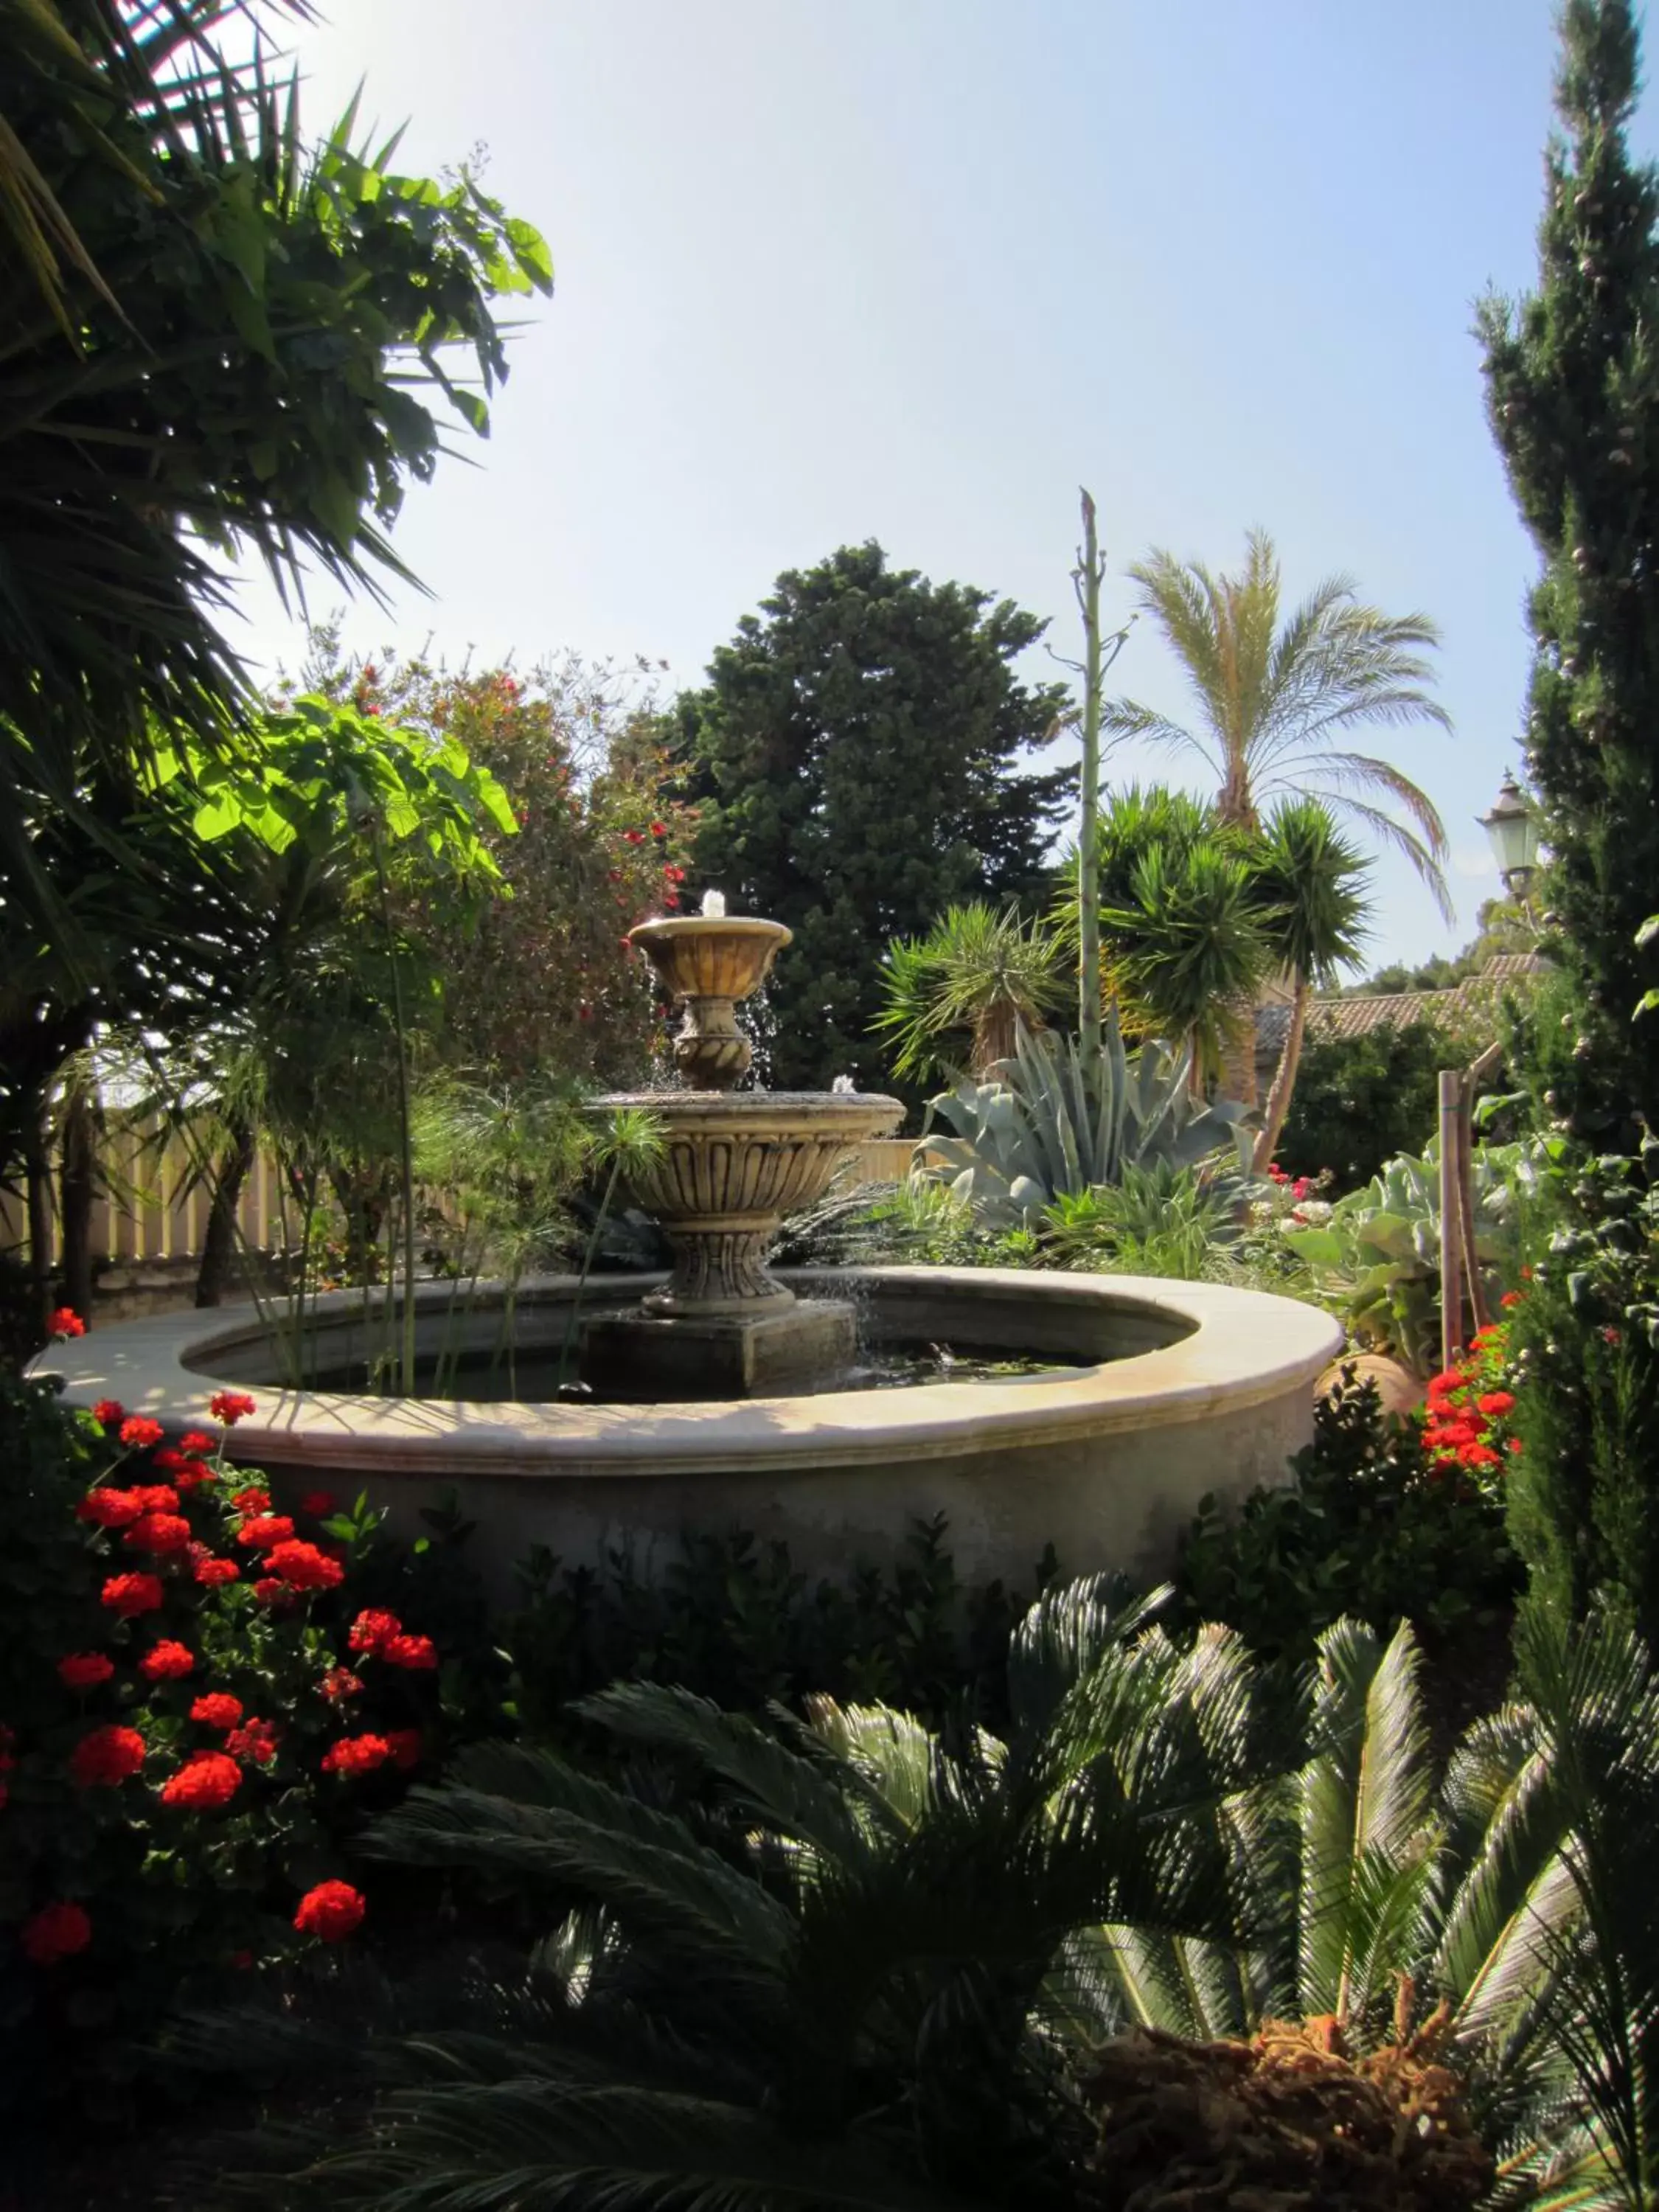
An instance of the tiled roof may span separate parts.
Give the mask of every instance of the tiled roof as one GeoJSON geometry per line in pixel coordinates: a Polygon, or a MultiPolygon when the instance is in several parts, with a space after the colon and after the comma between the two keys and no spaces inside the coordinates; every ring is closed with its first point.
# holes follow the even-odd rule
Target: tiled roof
{"type": "MultiPolygon", "coordinates": [[[[1492,955],[1480,973],[1447,989],[1364,996],[1314,998],[1308,1007],[1307,1035],[1356,1038],[1384,1028],[1403,1027],[1422,1019],[1455,1027],[1480,1026],[1491,1021],[1492,993],[1499,985],[1517,981],[1546,972],[1549,963],[1533,952],[1492,955]]],[[[1259,1007],[1256,1018],[1256,1054],[1278,1056],[1288,1030],[1291,1009],[1285,1003],[1259,1007]]]]}

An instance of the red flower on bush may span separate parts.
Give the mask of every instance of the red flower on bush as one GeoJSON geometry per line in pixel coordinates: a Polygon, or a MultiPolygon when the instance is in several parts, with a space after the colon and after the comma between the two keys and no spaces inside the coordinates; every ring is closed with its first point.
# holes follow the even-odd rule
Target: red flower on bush
{"type": "Polygon", "coordinates": [[[126,1532],[122,1541],[126,1547],[164,1556],[186,1550],[191,1540],[191,1523],[180,1515],[147,1511],[126,1532]]]}
{"type": "Polygon", "coordinates": [[[305,1494],[299,1502],[301,1510],[309,1516],[319,1519],[327,1517],[336,1510],[337,1500],[332,1493],[325,1490],[319,1490],[305,1494]]]}
{"type": "Polygon", "coordinates": [[[316,1590],[337,1588],[344,1580],[344,1570],[338,1561],[327,1556],[313,1544],[295,1539],[276,1543],[266,1556],[264,1565],[296,1590],[316,1590]]]}
{"type": "Polygon", "coordinates": [[[205,1463],[198,1460],[184,1461],[174,1472],[173,1479],[178,1488],[182,1493],[195,1491],[213,1479],[213,1469],[205,1463]]]}
{"type": "Polygon", "coordinates": [[[378,1656],[387,1664],[410,1670],[428,1670],[437,1668],[438,1659],[435,1647],[429,1637],[401,1634],[389,1638],[380,1648],[378,1656]]]}
{"type": "Polygon", "coordinates": [[[314,1936],[326,1943],[343,1941],[355,1932],[365,1916],[366,1902],[360,1892],[343,1881],[330,1880],[313,1887],[301,1900],[292,1923],[300,1933],[314,1936]]]}
{"type": "Polygon", "coordinates": [[[238,1511],[245,1515],[258,1515],[270,1513],[270,1500],[268,1492],[261,1486],[253,1486],[246,1487],[232,1494],[230,1502],[238,1511]]]}
{"type": "Polygon", "coordinates": [[[214,1588],[239,1579],[240,1569],[235,1561],[210,1557],[198,1562],[194,1567],[193,1578],[198,1584],[214,1588]]]}
{"type": "Polygon", "coordinates": [[[155,1645],[138,1662],[138,1672],[149,1681],[153,1683],[181,1678],[194,1670],[195,1657],[186,1646],[174,1639],[164,1639],[155,1645]]]}
{"type": "Polygon", "coordinates": [[[101,1602],[122,1618],[132,1618],[143,1613],[159,1609],[164,1602],[164,1589],[160,1579],[152,1573],[132,1572],[106,1579],[101,1592],[101,1602]]]}
{"type": "Polygon", "coordinates": [[[233,1426],[242,1419],[257,1413],[257,1401],[246,1394],[227,1390],[216,1394],[210,1401],[210,1411],[214,1419],[227,1426],[233,1426]]]}
{"type": "Polygon", "coordinates": [[[290,1518],[280,1515],[257,1514],[244,1522],[236,1532],[234,1540],[240,1545],[264,1549],[294,1537],[295,1526],[290,1518]]]}
{"type": "Polygon", "coordinates": [[[75,1508],[76,1518],[84,1522],[111,1529],[128,1526],[137,1520],[144,1510],[139,1497],[132,1492],[111,1488],[94,1488],[75,1508]]]}
{"type": "Polygon", "coordinates": [[[1500,1417],[1507,1414],[1513,1409],[1516,1401],[1512,1393],[1502,1389],[1483,1394],[1475,1401],[1477,1409],[1481,1414],[1492,1417],[1500,1417]]]}
{"type": "Polygon", "coordinates": [[[409,1771],[418,1765],[423,1752],[422,1736],[420,1729],[413,1728],[389,1732],[386,1739],[391,1748],[392,1763],[400,1769],[409,1771]]]}
{"type": "Polygon", "coordinates": [[[277,1577],[266,1577],[257,1580],[252,1586],[256,1600],[266,1607],[277,1609],[291,1607],[295,1601],[297,1595],[289,1585],[277,1577]]]}
{"type": "Polygon", "coordinates": [[[637,846],[644,842],[644,833],[638,830],[630,829],[623,833],[626,841],[631,845],[637,846]]]}
{"type": "Polygon", "coordinates": [[[86,1324],[72,1308],[63,1307],[55,1310],[49,1318],[49,1334],[55,1339],[78,1339],[86,1335],[86,1324]]]}
{"type": "Polygon", "coordinates": [[[39,1966],[52,1966],[85,1949],[91,1941],[92,1927],[88,1916],[80,1905],[61,1900],[44,1906],[21,1924],[19,1941],[27,1958],[39,1966]]]}
{"type": "Polygon", "coordinates": [[[69,1760],[69,1774],[76,1788],[117,1787],[141,1770],[148,1750],[143,1735],[132,1728],[111,1724],[92,1731],[76,1744],[69,1760]]]}
{"type": "Polygon", "coordinates": [[[360,1613],[349,1631],[349,1648],[356,1652],[371,1655],[378,1654],[387,1642],[403,1633],[402,1622],[390,1612],[370,1608],[360,1613]]]}
{"type": "Polygon", "coordinates": [[[228,1692],[216,1692],[202,1694],[195,1699],[190,1710],[190,1719],[207,1726],[221,1729],[234,1729],[242,1717],[243,1707],[240,1700],[228,1692]]]}
{"type": "Polygon", "coordinates": [[[132,1416],[121,1422],[118,1434],[119,1441],[129,1448],[138,1449],[161,1443],[164,1432],[160,1423],[148,1417],[132,1416]]]}
{"type": "Polygon", "coordinates": [[[281,1735],[272,1722],[253,1717],[226,1736],[225,1751],[237,1760],[261,1765],[269,1764],[275,1759],[281,1735]]]}
{"type": "Polygon", "coordinates": [[[369,1733],[337,1741],[325,1754],[321,1762],[321,1771],[350,1777],[370,1771],[386,1763],[392,1755],[392,1746],[385,1737],[369,1733]]]}
{"type": "Polygon", "coordinates": [[[106,1655],[96,1653],[68,1655],[58,1662],[57,1670],[64,1686],[74,1691],[84,1691],[96,1686],[111,1679],[115,1671],[113,1663],[106,1655]]]}
{"type": "Polygon", "coordinates": [[[164,1784],[160,1793],[162,1803],[194,1811],[218,1810],[227,1805],[240,1786],[241,1771],[234,1759],[221,1752],[199,1751],[191,1754],[181,1769],[164,1784]]]}
{"type": "Polygon", "coordinates": [[[362,1693],[364,1685],[361,1678],[346,1667],[335,1667],[324,1675],[319,1685],[319,1694],[331,1702],[337,1702],[362,1693]]]}
{"type": "Polygon", "coordinates": [[[93,1418],[105,1428],[118,1427],[125,1420],[125,1410],[119,1401],[111,1399],[102,1399],[96,1402],[92,1409],[93,1418]]]}
{"type": "Polygon", "coordinates": [[[201,1430],[191,1430],[185,1432],[180,1439],[179,1449],[185,1455],[194,1456],[212,1453],[217,1449],[221,1439],[216,1434],[201,1430]]]}
{"type": "Polygon", "coordinates": [[[1511,1291],[1503,1294],[1499,1302],[1501,1307],[1506,1310],[1511,1310],[1520,1304],[1522,1301],[1521,1292],[1511,1291]]]}

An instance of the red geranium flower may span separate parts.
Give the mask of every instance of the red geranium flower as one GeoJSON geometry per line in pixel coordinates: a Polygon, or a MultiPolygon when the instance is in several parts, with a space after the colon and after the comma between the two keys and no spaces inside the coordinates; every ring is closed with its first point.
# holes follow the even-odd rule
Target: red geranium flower
{"type": "Polygon", "coordinates": [[[263,1549],[294,1537],[295,1526],[291,1519],[284,1516],[259,1514],[246,1520],[237,1530],[234,1540],[240,1545],[263,1549]]]}
{"type": "Polygon", "coordinates": [[[119,1441],[131,1448],[142,1448],[161,1443],[164,1432],[160,1423],[148,1417],[133,1416],[123,1420],[119,1429],[119,1441]]]}
{"type": "Polygon", "coordinates": [[[410,1670],[425,1670],[435,1668],[438,1663],[436,1650],[431,1639],[424,1636],[401,1634],[387,1639],[378,1654],[387,1664],[410,1670]]]}
{"type": "Polygon", "coordinates": [[[413,1769],[419,1764],[423,1750],[422,1731],[416,1728],[388,1732],[386,1741],[391,1748],[392,1762],[398,1768],[406,1771],[413,1769]]]}
{"type": "Polygon", "coordinates": [[[24,1922],[20,1931],[20,1943],[26,1955],[36,1965],[50,1966],[86,1949],[91,1939],[92,1927],[86,1911],[76,1904],[59,1901],[46,1905],[24,1922]]]}
{"type": "Polygon", "coordinates": [[[361,1694],[364,1687],[363,1680],[348,1668],[337,1666],[324,1675],[319,1685],[319,1694],[331,1702],[337,1702],[361,1694]]]}
{"type": "Polygon", "coordinates": [[[276,1725],[269,1721],[254,1717],[227,1735],[225,1748],[227,1753],[239,1760],[262,1765],[270,1764],[275,1758],[280,1737],[276,1725]]]}
{"type": "Polygon", "coordinates": [[[111,1679],[115,1671],[113,1662],[105,1655],[97,1653],[68,1655],[58,1662],[57,1670],[64,1684],[71,1690],[82,1691],[94,1687],[111,1679]]]}
{"type": "Polygon", "coordinates": [[[191,1753],[179,1771],[163,1784],[160,1795],[163,1803],[196,1811],[217,1810],[226,1805],[240,1787],[242,1773],[235,1760],[221,1752],[200,1751],[191,1753]]]}
{"type": "Polygon", "coordinates": [[[305,1494],[299,1502],[301,1511],[312,1517],[325,1518],[335,1512],[337,1502],[334,1494],[325,1490],[319,1490],[305,1494]]]}
{"type": "Polygon", "coordinates": [[[1500,1389],[1485,1394],[1477,1399],[1476,1403],[1479,1412],[1490,1417],[1501,1417],[1512,1410],[1516,1401],[1512,1393],[1500,1389]]]}
{"type": "Polygon", "coordinates": [[[101,1602],[122,1618],[131,1618],[161,1607],[164,1601],[163,1585],[155,1574],[133,1572],[106,1579],[101,1592],[101,1602]]]}
{"type": "Polygon", "coordinates": [[[198,1459],[182,1460],[173,1472],[174,1483],[180,1492],[193,1492],[213,1479],[213,1469],[206,1463],[198,1459]]]}
{"type": "Polygon", "coordinates": [[[344,1578],[344,1570],[338,1562],[325,1554],[315,1545],[301,1540],[284,1540],[275,1545],[267,1556],[264,1565],[296,1590],[329,1589],[338,1586],[344,1578]]]}
{"type": "Polygon", "coordinates": [[[164,1639],[154,1646],[139,1662],[138,1671],[151,1683],[181,1678],[194,1669],[195,1657],[186,1646],[174,1639],[164,1639]]]}
{"type": "Polygon", "coordinates": [[[389,1640],[402,1634],[402,1624],[395,1615],[384,1610],[367,1609],[360,1613],[349,1632],[349,1645],[353,1651],[370,1655],[378,1654],[389,1640]]]}
{"type": "Polygon", "coordinates": [[[239,1578],[240,1569],[234,1561],[209,1557],[195,1565],[193,1579],[199,1584],[210,1587],[228,1583],[239,1578]]]}
{"type": "Polygon", "coordinates": [[[190,1718],[204,1725],[221,1729],[234,1729],[241,1719],[243,1710],[241,1701],[230,1693],[217,1692],[206,1693],[196,1698],[190,1710],[190,1718]]]}
{"type": "Polygon", "coordinates": [[[128,1726],[107,1725],[92,1731],[76,1744],[69,1761],[70,1778],[76,1788],[116,1787],[142,1770],[147,1747],[142,1734],[128,1726]]]}
{"type": "Polygon", "coordinates": [[[77,1339],[86,1335],[86,1324],[72,1308],[62,1307],[53,1311],[49,1321],[49,1333],[55,1339],[77,1339]]]}
{"type": "Polygon", "coordinates": [[[145,1513],[128,1529],[123,1540],[125,1547],[164,1556],[185,1550],[192,1539],[190,1522],[179,1515],[153,1511],[145,1513]]]}
{"type": "Polygon", "coordinates": [[[1522,1300],[1520,1292],[1513,1291],[1504,1293],[1499,1301],[1501,1308],[1510,1310],[1518,1306],[1522,1300]]]}
{"type": "Polygon", "coordinates": [[[125,1419],[125,1410],[119,1401],[111,1399],[103,1399],[96,1402],[92,1410],[94,1419],[105,1427],[118,1427],[125,1419]]]}
{"type": "Polygon", "coordinates": [[[228,1426],[233,1426],[243,1418],[257,1413],[257,1401],[246,1394],[227,1390],[216,1394],[210,1401],[210,1411],[215,1419],[228,1426]]]}
{"type": "Polygon", "coordinates": [[[301,1900],[292,1923],[298,1931],[329,1943],[344,1941],[362,1923],[367,1905],[362,1893],[344,1881],[331,1879],[315,1886],[301,1900]]]}
{"type": "Polygon", "coordinates": [[[321,1760],[321,1771],[326,1773],[354,1776],[374,1770],[392,1756],[392,1746],[385,1737],[373,1734],[341,1740],[330,1747],[321,1760]]]}
{"type": "Polygon", "coordinates": [[[218,1449],[220,1438],[213,1433],[199,1430],[191,1430],[185,1432],[180,1439],[179,1449],[186,1455],[197,1455],[211,1453],[218,1449]]]}
{"type": "Polygon", "coordinates": [[[257,1579],[252,1587],[255,1597],[262,1604],[273,1608],[278,1608],[291,1605],[295,1600],[296,1593],[278,1577],[268,1577],[257,1579]]]}
{"type": "Polygon", "coordinates": [[[137,1520],[144,1510],[138,1496],[132,1492],[110,1488],[96,1488],[88,1493],[74,1510],[77,1519],[106,1528],[127,1527],[137,1520]]]}
{"type": "Polygon", "coordinates": [[[268,1513],[271,1505],[268,1492],[261,1486],[253,1486],[246,1487],[232,1494],[230,1502],[234,1508],[245,1515],[254,1515],[268,1513]]]}

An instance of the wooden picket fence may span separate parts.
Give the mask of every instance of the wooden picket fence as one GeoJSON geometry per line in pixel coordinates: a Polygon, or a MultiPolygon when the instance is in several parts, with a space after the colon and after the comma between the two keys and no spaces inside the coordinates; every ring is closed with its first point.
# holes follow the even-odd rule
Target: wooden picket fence
{"type": "MultiPolygon", "coordinates": [[[[175,1133],[161,1138],[160,1126],[111,1121],[100,1150],[99,1194],[93,1209],[90,1244],[94,1261],[131,1265],[189,1261],[200,1257],[210,1205],[210,1191],[192,1178],[191,1150],[175,1133]]],[[[237,1212],[244,1247],[262,1251],[282,1244],[274,1164],[262,1153],[245,1184],[237,1212]]],[[[908,1171],[915,1143],[908,1139],[875,1140],[858,1147],[857,1165],[861,1179],[872,1182],[902,1180],[908,1171]]],[[[27,1216],[21,1196],[0,1191],[0,1249],[21,1261],[30,1255],[27,1216]]],[[[61,1225],[54,1215],[51,1265],[61,1260],[61,1225]]]]}

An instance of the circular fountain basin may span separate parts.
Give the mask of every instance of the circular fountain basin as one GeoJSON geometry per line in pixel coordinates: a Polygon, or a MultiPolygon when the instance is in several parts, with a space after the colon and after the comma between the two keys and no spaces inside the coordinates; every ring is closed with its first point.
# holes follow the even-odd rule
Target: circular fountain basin
{"type": "MultiPolygon", "coordinates": [[[[1285,1480],[1289,1456],[1310,1439],[1315,1380],[1343,1343],[1331,1317],[1301,1303],[1224,1286],[1137,1278],[994,1269],[783,1270],[784,1279],[805,1297],[855,1297],[874,1339],[1052,1357],[1054,1371],[878,1390],[685,1404],[577,1404],[404,1400],[280,1386],[278,1357],[253,1309],[228,1307],[118,1324],[41,1353],[31,1371],[62,1376],[70,1402],[88,1406],[107,1395],[173,1428],[199,1423],[216,1388],[246,1389],[258,1408],[230,1434],[230,1456],[269,1470],[280,1493],[329,1484],[367,1492],[405,1534],[419,1534],[418,1511],[452,1493],[477,1527],[472,1554],[494,1593],[510,1595],[513,1564],[541,1543],[574,1566],[630,1547],[641,1572],[677,1556],[684,1532],[740,1528],[787,1542],[798,1566],[831,1575],[894,1553],[916,1519],[943,1513],[957,1574],[979,1583],[998,1576],[1024,1586],[1050,1542],[1067,1574],[1111,1567],[1152,1578],[1172,1566],[1179,1535],[1206,1493],[1235,1504],[1256,1486],[1285,1480]]],[[[313,1372],[343,1371],[385,1328],[350,1291],[318,1300],[313,1372]]],[[[521,1339],[556,1342],[569,1313],[574,1284],[546,1278],[520,1288],[514,1308],[521,1339]]],[[[457,1339],[447,1285],[417,1290],[418,1332],[427,1350],[457,1339]]],[[[460,1340],[483,1348],[501,1333],[500,1297],[465,1317],[460,1340]]],[[[639,1297],[640,1277],[591,1281],[584,1311],[639,1297]]]]}

